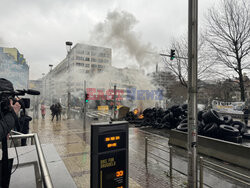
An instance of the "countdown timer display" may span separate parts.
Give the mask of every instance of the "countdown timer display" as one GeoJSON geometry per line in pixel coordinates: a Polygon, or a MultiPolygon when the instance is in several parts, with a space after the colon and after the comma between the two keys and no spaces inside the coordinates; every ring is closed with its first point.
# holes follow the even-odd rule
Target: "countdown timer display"
{"type": "Polygon", "coordinates": [[[103,123],[97,123],[91,125],[91,188],[128,188],[128,122],[122,121],[121,122],[103,123]]]}

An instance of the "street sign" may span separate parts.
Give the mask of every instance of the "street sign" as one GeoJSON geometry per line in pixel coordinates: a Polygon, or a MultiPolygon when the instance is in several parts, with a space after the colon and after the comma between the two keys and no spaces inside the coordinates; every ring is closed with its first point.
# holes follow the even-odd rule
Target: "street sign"
{"type": "Polygon", "coordinates": [[[128,188],[128,122],[124,121],[116,121],[118,122],[95,123],[91,125],[91,188],[128,188]]]}

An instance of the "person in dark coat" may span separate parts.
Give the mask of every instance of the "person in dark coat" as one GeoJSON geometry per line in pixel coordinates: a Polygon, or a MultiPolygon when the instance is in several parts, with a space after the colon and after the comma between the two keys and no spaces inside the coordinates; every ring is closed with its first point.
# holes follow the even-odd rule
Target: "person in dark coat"
{"type": "Polygon", "coordinates": [[[56,116],[57,118],[57,122],[58,120],[58,116],[61,120],[61,117],[62,107],[60,103],[58,102],[56,105],[57,112],[56,116]]]}
{"type": "Polygon", "coordinates": [[[244,120],[247,127],[248,124],[248,120],[249,110],[247,105],[243,110],[244,116],[244,120]]]}
{"type": "MultiPolygon", "coordinates": [[[[23,109],[20,113],[19,121],[20,123],[21,133],[26,134],[30,133],[29,132],[29,123],[32,119],[31,117],[25,114],[24,115],[23,109]]],[[[23,138],[25,139],[21,139],[21,146],[26,146],[27,138],[23,138]]]]}
{"type": "Polygon", "coordinates": [[[53,121],[54,117],[56,114],[56,105],[54,104],[53,103],[50,107],[52,117],[51,121],[53,121]]]}

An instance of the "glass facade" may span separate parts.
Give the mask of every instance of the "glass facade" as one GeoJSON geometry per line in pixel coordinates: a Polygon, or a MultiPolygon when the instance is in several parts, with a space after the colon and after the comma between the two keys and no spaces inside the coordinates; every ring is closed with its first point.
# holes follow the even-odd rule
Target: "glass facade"
{"type": "Polygon", "coordinates": [[[13,48],[4,48],[0,47],[0,77],[3,78],[7,79],[13,83],[15,89],[27,89],[28,85],[29,75],[29,67],[27,64],[25,59],[22,54],[19,53],[17,49],[13,48]],[[6,52],[11,52],[9,53],[6,52]]]}

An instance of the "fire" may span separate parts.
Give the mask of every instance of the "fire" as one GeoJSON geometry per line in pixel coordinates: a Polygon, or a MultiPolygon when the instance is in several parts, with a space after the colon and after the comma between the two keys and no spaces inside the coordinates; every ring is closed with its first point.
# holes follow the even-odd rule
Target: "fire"
{"type": "Polygon", "coordinates": [[[143,119],[144,117],[142,113],[141,115],[139,115],[138,119],[139,117],[139,119],[143,119]]]}
{"type": "Polygon", "coordinates": [[[133,115],[137,115],[139,113],[138,109],[134,109],[133,113],[135,114],[133,115]]]}

